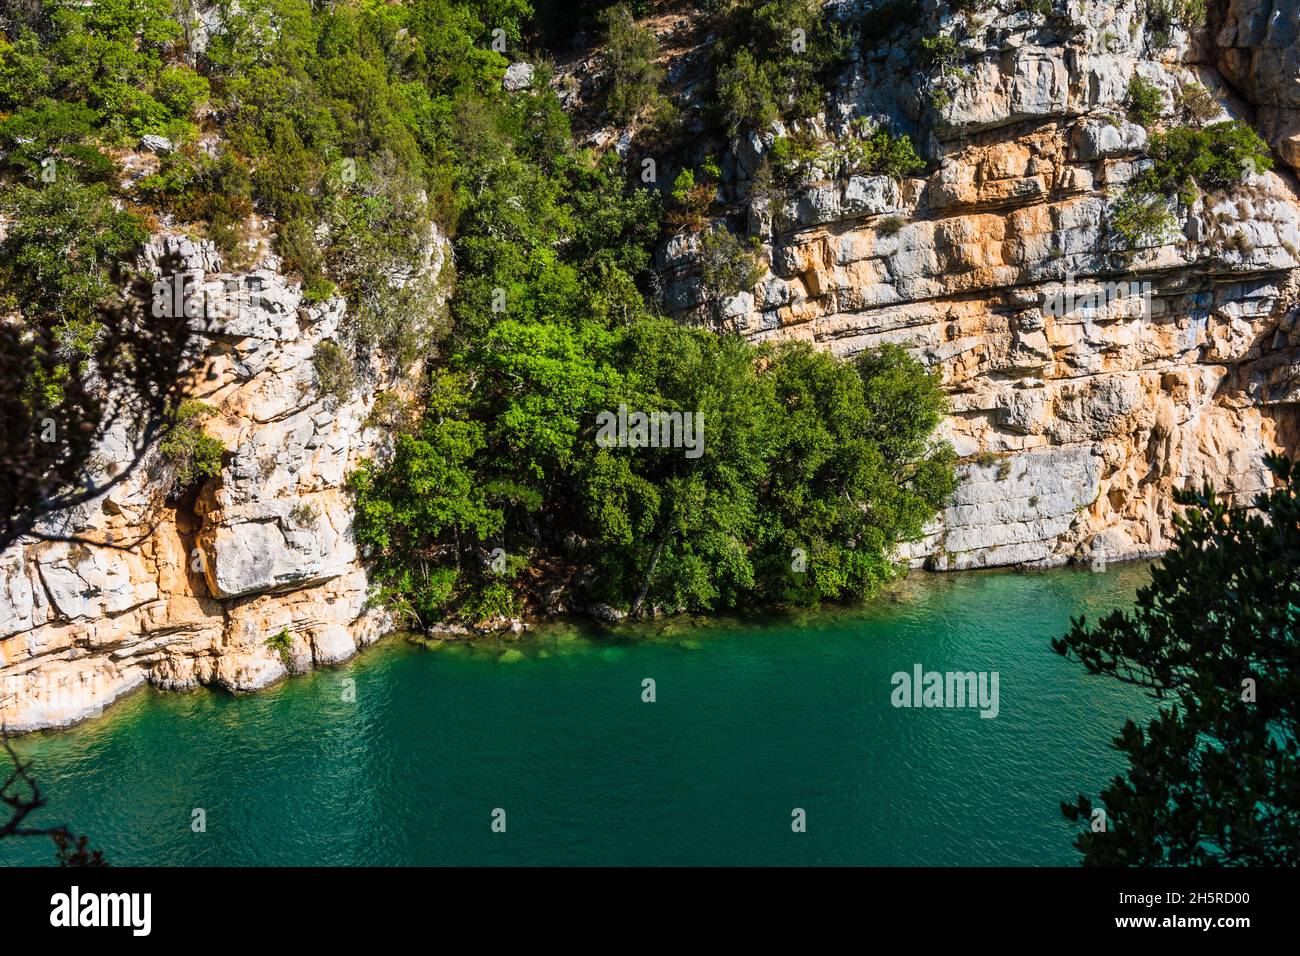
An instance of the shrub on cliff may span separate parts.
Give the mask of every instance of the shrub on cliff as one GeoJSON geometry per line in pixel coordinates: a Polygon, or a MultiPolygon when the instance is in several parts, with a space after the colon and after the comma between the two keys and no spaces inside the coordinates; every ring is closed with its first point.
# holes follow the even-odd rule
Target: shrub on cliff
{"type": "Polygon", "coordinates": [[[916,173],[924,169],[927,163],[917,154],[908,134],[896,135],[888,128],[860,119],[853,124],[849,135],[822,143],[810,132],[798,131],[788,136],[777,136],[767,157],[776,176],[786,184],[802,180],[815,169],[828,176],[887,176],[898,178],[916,173]]]}
{"type": "Polygon", "coordinates": [[[1128,119],[1145,127],[1149,127],[1159,119],[1163,112],[1165,103],[1163,91],[1155,84],[1138,74],[1134,74],[1130,79],[1125,100],[1128,119]]]}
{"type": "Polygon", "coordinates": [[[1216,192],[1243,181],[1249,173],[1272,169],[1272,159],[1268,147],[1248,125],[1239,121],[1226,121],[1203,127],[1178,127],[1152,135],[1147,149],[1153,163],[1128,185],[1112,206],[1109,225],[1122,246],[1129,249],[1145,244],[1163,241],[1175,223],[1169,205],[1175,201],[1191,206],[1202,192],[1216,192]]]}
{"type": "Polygon", "coordinates": [[[1193,127],[1205,126],[1223,113],[1223,107],[1214,93],[1200,83],[1190,83],[1181,89],[1175,99],[1175,106],[1180,116],[1193,127]]]}
{"type": "Polygon", "coordinates": [[[700,241],[698,260],[705,301],[715,322],[723,322],[726,303],[738,294],[750,291],[764,272],[758,256],[761,245],[756,237],[739,238],[721,224],[704,233],[700,241]]]}
{"type": "Polygon", "coordinates": [[[663,70],[655,61],[659,51],[653,28],[636,24],[631,7],[625,3],[616,3],[601,13],[599,19],[606,32],[604,53],[609,79],[606,106],[616,122],[626,124],[636,119],[658,101],[658,87],[663,77],[663,70]]]}
{"type": "Polygon", "coordinates": [[[1174,228],[1176,221],[1169,207],[1169,201],[1163,196],[1149,194],[1140,189],[1128,188],[1110,206],[1108,223],[1120,249],[1131,251],[1147,245],[1157,245],[1165,241],[1174,228]]]}
{"type": "Polygon", "coordinates": [[[201,423],[214,412],[210,405],[194,400],[185,400],[176,408],[159,442],[158,448],[167,476],[166,483],[168,498],[177,498],[206,479],[220,474],[225,448],[220,441],[206,433],[201,423]]]}
{"type": "Polygon", "coordinates": [[[888,128],[880,127],[868,130],[860,123],[855,137],[848,138],[840,144],[836,155],[846,175],[887,176],[897,178],[917,173],[925,168],[926,162],[917,154],[908,134],[895,135],[888,128]]]}
{"type": "Polygon", "coordinates": [[[253,211],[251,179],[247,167],[233,153],[226,151],[214,158],[193,145],[162,158],[157,172],[142,178],[137,187],[141,195],[182,222],[200,224],[222,254],[227,268],[237,268],[244,264],[249,252],[245,246],[247,220],[253,211]]]}
{"type": "Polygon", "coordinates": [[[825,82],[845,65],[850,40],[816,0],[731,0],[720,5],[715,28],[720,37],[713,50],[715,100],[721,124],[733,138],[748,129],[762,128],[781,116],[788,119],[812,115],[821,107],[825,82]]]}
{"type": "Polygon", "coordinates": [[[1214,192],[1241,182],[1248,173],[1270,170],[1273,164],[1270,149],[1248,125],[1240,121],[1224,121],[1201,128],[1178,127],[1152,137],[1147,149],[1155,164],[1139,181],[1144,191],[1179,197],[1186,205],[1195,200],[1198,191],[1214,192]]]}
{"type": "Polygon", "coordinates": [[[1083,618],[1074,621],[1070,633],[1052,644],[1057,653],[1080,660],[1089,671],[1145,688],[1158,700],[1172,700],[1145,729],[1129,720],[1113,743],[1128,759],[1129,768],[1101,791],[1099,805],[1081,794],[1074,804],[1062,804],[1066,818],[1091,824],[1075,841],[1086,865],[1296,866],[1300,861],[1300,610],[1300,468],[1282,458],[1268,460],[1278,485],[1255,499],[1253,508],[1232,505],[1210,487],[1179,492],[1174,546],[1154,569],[1132,612],[1116,611],[1091,628],[1083,618]]]}

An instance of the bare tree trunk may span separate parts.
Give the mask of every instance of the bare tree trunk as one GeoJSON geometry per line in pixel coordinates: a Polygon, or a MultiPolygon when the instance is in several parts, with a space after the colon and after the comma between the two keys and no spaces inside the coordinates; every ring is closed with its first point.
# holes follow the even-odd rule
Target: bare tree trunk
{"type": "Polygon", "coordinates": [[[638,617],[647,594],[657,565],[667,541],[670,532],[666,530],[661,536],[653,552],[639,593],[630,611],[630,617],[638,617]]]}

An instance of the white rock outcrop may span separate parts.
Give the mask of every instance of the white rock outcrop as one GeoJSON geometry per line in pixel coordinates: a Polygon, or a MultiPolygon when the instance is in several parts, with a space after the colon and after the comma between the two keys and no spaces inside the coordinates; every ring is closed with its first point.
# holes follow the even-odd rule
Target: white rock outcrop
{"type": "MultiPolygon", "coordinates": [[[[382,613],[370,607],[367,576],[351,536],[352,508],[344,483],[359,460],[382,452],[382,431],[366,425],[376,390],[359,388],[347,401],[322,393],[314,379],[313,356],[319,343],[339,337],[346,310],[342,300],[307,305],[299,288],[271,266],[239,274],[223,272],[211,244],[160,234],[146,251],[153,264],[169,253],[181,256],[188,281],[187,300],[204,304],[190,320],[198,343],[190,393],[215,411],[203,426],[227,448],[220,476],[205,483],[195,500],[168,504],[160,493],[164,470],[157,458],[75,513],[49,516],[48,528],[94,541],[115,540],[121,548],[24,540],[0,555],[0,718],[12,732],[66,725],[96,713],[111,701],[146,682],[173,690],[209,683],[236,692],[258,689],[290,672],[343,660],[391,626],[382,613]],[[286,631],[291,645],[282,657],[266,641],[286,631]]],[[[446,246],[435,237],[427,269],[440,269],[446,246]]],[[[100,454],[107,464],[115,459],[111,434],[100,454]]]]}

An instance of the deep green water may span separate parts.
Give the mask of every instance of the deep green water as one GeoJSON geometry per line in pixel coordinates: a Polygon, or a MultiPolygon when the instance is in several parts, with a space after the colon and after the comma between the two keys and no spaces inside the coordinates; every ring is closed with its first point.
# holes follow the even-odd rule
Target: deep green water
{"type": "MultiPolygon", "coordinates": [[[[1081,612],[1091,618],[1129,602],[1148,571],[1132,564],[1103,574],[1080,571],[914,576],[893,595],[868,608],[790,618],[661,625],[637,636],[556,626],[519,644],[426,648],[391,638],[343,667],[289,680],[259,695],[136,693],[95,723],[19,740],[52,803],[44,819],[67,822],[118,864],[1073,864],[1072,828],[1058,813],[1061,799],[1096,789],[1123,764],[1108,744],[1127,716],[1146,716],[1152,704],[1134,690],[1091,676],[1051,653],[1047,642],[1081,612]],[[918,663],[935,670],[998,671],[1001,714],[982,720],[976,710],[895,709],[890,676],[918,663]],[[807,833],[791,832],[792,808],[807,810],[807,833]],[[506,833],[490,832],[492,810],[506,810],[506,833]],[[206,810],[207,832],[191,832],[193,808],[206,810]],[[645,677],[656,680],[657,702],[641,701],[645,677]],[[355,681],[356,702],[343,700],[348,677],[355,681]]],[[[0,863],[49,862],[45,840],[0,842],[0,863]]]]}

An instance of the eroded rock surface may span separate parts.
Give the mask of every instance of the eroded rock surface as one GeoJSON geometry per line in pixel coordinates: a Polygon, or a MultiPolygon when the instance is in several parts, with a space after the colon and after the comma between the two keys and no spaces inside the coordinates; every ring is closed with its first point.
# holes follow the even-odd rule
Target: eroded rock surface
{"type": "MultiPolygon", "coordinates": [[[[1176,27],[1159,47],[1139,2],[1071,3],[1064,14],[1036,15],[1009,1],[967,16],[931,11],[911,34],[866,51],[842,79],[831,109],[810,124],[820,138],[851,135],[851,121],[865,116],[912,135],[932,160],[928,176],[886,183],[863,177],[808,182],[773,208],[749,192],[750,178],[778,130],[737,143],[723,162],[728,196],[762,242],[768,269],[751,294],[737,295],[713,318],[754,338],[799,337],[846,356],[885,342],[901,343],[942,376],[953,410],[942,431],[963,458],[960,490],[938,523],[906,555],[935,568],[1052,564],[1153,555],[1170,544],[1173,489],[1207,480],[1243,498],[1267,486],[1266,452],[1296,450],[1300,331],[1296,329],[1300,256],[1300,193],[1286,163],[1180,211],[1176,231],[1165,242],[1129,252],[1118,248],[1107,225],[1110,200],[1143,166],[1148,132],[1125,118],[1129,78],[1140,75],[1163,91],[1170,123],[1177,94],[1195,82],[1209,89],[1222,106],[1221,119],[1260,120],[1282,157],[1300,96],[1297,0],[1230,0],[1195,37],[1176,27]],[[921,39],[944,29],[960,39],[962,79],[947,82],[950,103],[925,107],[915,56],[921,39]]],[[[703,297],[693,270],[696,238],[682,235],[665,246],[660,261],[672,278],[665,297],[678,314],[703,315],[703,297]]]]}
{"type": "Polygon", "coordinates": [[[1256,123],[1262,135],[1269,139],[1284,161],[1294,168],[1300,169],[1300,7],[1295,0],[1226,0],[1214,39],[1215,61],[1225,80],[1257,108],[1256,123]]]}
{"type": "MultiPolygon", "coordinates": [[[[167,252],[178,254],[185,265],[187,301],[204,303],[190,319],[200,344],[190,393],[214,409],[204,428],[227,447],[220,476],[180,502],[165,501],[166,465],[158,455],[108,493],[71,513],[50,516],[44,530],[122,545],[114,548],[59,542],[22,542],[0,556],[0,717],[12,731],[64,725],[84,718],[145,681],[173,690],[209,683],[237,692],[258,689],[292,671],[342,661],[389,628],[384,615],[368,606],[368,579],[350,534],[352,510],[343,482],[359,460],[380,452],[380,430],[366,426],[376,389],[360,388],[345,400],[323,393],[315,380],[313,356],[319,343],[336,338],[346,310],[342,300],[307,305],[297,283],[286,280],[272,261],[249,273],[224,273],[210,244],[162,234],[146,252],[155,265],[167,252]],[[286,631],[291,644],[283,655],[266,641],[286,631]]],[[[100,456],[108,468],[127,445],[123,436],[110,434],[100,456]]],[[[428,268],[439,269],[446,248],[436,241],[428,268]]]]}

